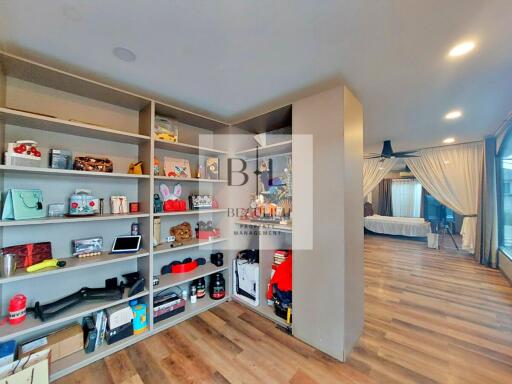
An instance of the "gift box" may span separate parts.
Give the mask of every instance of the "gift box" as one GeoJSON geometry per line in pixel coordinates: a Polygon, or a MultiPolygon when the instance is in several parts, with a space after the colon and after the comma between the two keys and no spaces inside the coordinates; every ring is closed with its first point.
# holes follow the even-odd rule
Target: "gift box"
{"type": "Polygon", "coordinates": [[[220,237],[220,230],[218,229],[214,229],[212,230],[206,230],[208,231],[198,230],[196,232],[196,238],[202,240],[207,240],[211,238],[216,238],[220,237]]]}
{"type": "Polygon", "coordinates": [[[187,204],[185,200],[181,200],[180,199],[176,200],[166,200],[163,204],[163,210],[164,212],[185,211],[187,210],[187,204]]]}
{"type": "Polygon", "coordinates": [[[3,254],[16,254],[16,262],[17,268],[25,268],[43,261],[47,259],[52,259],[52,253],[51,242],[43,242],[39,243],[32,243],[14,246],[4,247],[2,250],[3,254]]]}

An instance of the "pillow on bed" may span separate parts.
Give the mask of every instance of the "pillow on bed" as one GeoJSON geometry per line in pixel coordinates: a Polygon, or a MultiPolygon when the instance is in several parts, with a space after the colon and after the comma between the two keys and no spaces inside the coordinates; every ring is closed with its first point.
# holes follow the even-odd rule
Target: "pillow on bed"
{"type": "Polygon", "coordinates": [[[371,203],[367,202],[364,205],[364,217],[371,216],[375,215],[374,214],[373,207],[371,203]]]}

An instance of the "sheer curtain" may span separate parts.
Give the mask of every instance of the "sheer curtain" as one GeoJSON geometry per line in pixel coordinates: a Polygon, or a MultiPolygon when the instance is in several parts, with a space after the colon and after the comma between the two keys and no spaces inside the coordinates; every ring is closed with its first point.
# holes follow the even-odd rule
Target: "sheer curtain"
{"type": "Polygon", "coordinates": [[[411,179],[392,179],[392,208],[393,216],[400,217],[420,217],[421,211],[422,185],[418,181],[411,179]]]}
{"type": "Polygon", "coordinates": [[[478,207],[479,189],[482,177],[483,151],[482,143],[478,142],[423,150],[418,151],[419,157],[405,159],[407,166],[427,191],[440,202],[464,217],[461,233],[463,240],[462,248],[474,253],[476,238],[476,231],[478,207]]]}
{"type": "Polygon", "coordinates": [[[363,166],[363,196],[367,196],[392,169],[395,165],[398,159],[386,159],[382,161],[382,159],[364,159],[363,166]]]}

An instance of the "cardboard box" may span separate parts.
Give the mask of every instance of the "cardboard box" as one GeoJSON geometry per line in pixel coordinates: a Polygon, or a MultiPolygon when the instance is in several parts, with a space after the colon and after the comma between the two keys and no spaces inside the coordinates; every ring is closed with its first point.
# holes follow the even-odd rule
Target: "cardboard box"
{"type": "Polygon", "coordinates": [[[18,358],[22,358],[36,352],[46,349],[51,349],[50,362],[53,362],[63,358],[84,349],[83,331],[79,324],[75,324],[71,326],[42,337],[20,345],[18,349],[18,358]]]}

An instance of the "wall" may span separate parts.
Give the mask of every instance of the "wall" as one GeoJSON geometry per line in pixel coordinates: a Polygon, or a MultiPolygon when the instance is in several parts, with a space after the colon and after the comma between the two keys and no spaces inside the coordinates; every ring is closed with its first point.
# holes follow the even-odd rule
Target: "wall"
{"type": "Polygon", "coordinates": [[[364,222],[362,212],[363,203],[362,186],[363,148],[363,107],[356,97],[345,86],[344,91],[344,178],[345,238],[349,241],[345,241],[345,305],[344,320],[345,324],[344,337],[344,353],[345,359],[355,345],[363,331],[364,319],[364,247],[363,228],[364,222]]]}
{"type": "Polygon", "coordinates": [[[363,324],[363,251],[362,140],[362,108],[352,94],[341,85],[332,89],[301,100],[293,104],[293,166],[294,178],[293,182],[294,198],[293,239],[294,248],[293,267],[294,303],[294,336],[344,362],[353,343],[359,338],[363,324]],[[312,240],[310,248],[304,238],[312,240]],[[307,147],[308,137],[313,150],[307,147]],[[310,189],[312,194],[307,199],[310,189]]]}
{"type": "Polygon", "coordinates": [[[499,268],[502,272],[508,279],[511,284],[512,284],[512,260],[506,256],[503,252],[499,251],[498,250],[499,262],[499,268]]]}

